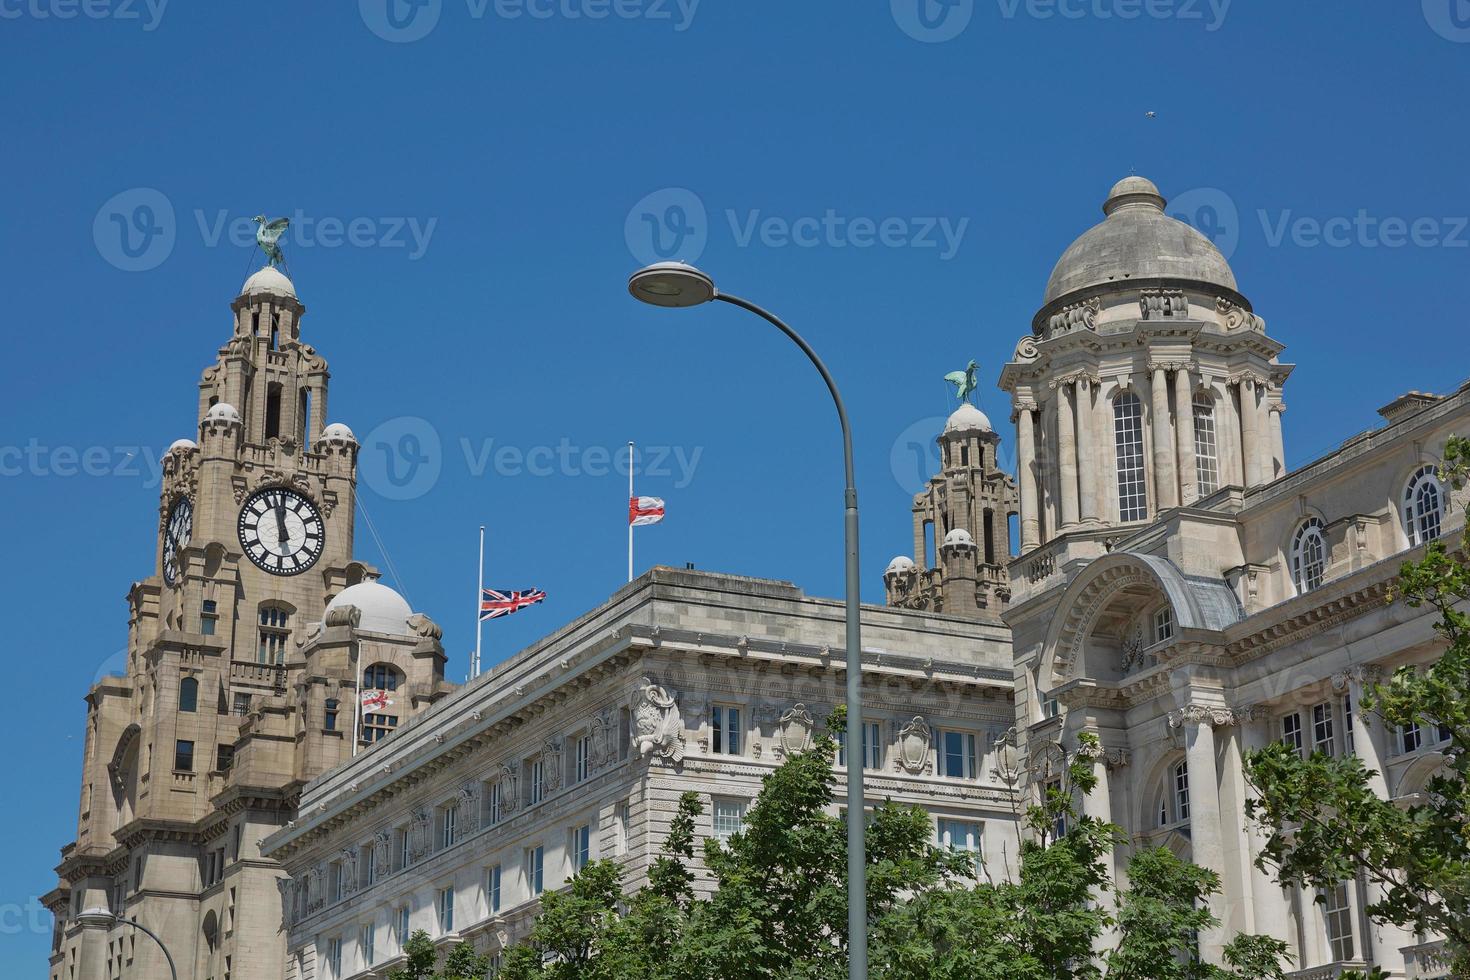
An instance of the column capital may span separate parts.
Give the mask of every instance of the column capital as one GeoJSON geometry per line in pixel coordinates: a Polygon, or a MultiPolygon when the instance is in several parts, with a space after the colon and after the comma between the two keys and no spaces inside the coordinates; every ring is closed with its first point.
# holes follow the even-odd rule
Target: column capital
{"type": "Polygon", "coordinates": [[[1198,364],[1188,359],[1170,358],[1151,359],[1148,363],[1148,368],[1151,372],[1156,371],[1171,371],[1198,372],[1198,364]]]}
{"type": "Polygon", "coordinates": [[[1212,728],[1227,727],[1237,723],[1237,713],[1228,707],[1191,703],[1168,713],[1168,723],[1170,728],[1177,729],[1189,726],[1201,726],[1208,725],[1212,728]]]}
{"type": "Polygon", "coordinates": [[[1338,691],[1344,691],[1348,689],[1350,684],[1355,683],[1361,688],[1380,683],[1385,672],[1381,666],[1374,664],[1361,664],[1352,666],[1346,669],[1333,674],[1331,680],[1332,687],[1338,691]]]}

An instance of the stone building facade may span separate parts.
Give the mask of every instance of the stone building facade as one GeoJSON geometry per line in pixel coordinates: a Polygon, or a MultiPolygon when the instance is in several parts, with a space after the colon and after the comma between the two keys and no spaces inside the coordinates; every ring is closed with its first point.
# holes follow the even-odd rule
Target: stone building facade
{"type": "Polygon", "coordinates": [[[329,375],[326,362],[300,335],[305,310],[287,277],[270,267],[251,276],[232,305],[233,333],[199,383],[196,434],[174,442],[164,458],[154,572],[129,590],[125,673],[101,678],[87,694],[86,732],[76,840],[63,847],[57,887],[44,898],[55,918],[50,980],[109,980],[168,976],[158,946],[133,930],[81,912],[102,908],[143,923],[166,942],[183,977],[205,980],[279,980],[284,953],[278,866],[259,852],[259,841],[291,819],[301,786],[352,756],[357,680],[363,672],[396,690],[393,711],[367,717],[367,736],[378,738],[448,693],[439,628],[376,580],[376,570],[352,557],[358,443],[345,425],[326,425],[329,375]]]}
{"type": "Polygon", "coordinates": [[[1280,419],[1290,367],[1221,255],[1205,237],[1165,214],[1165,201],[1151,182],[1135,176],[1116,185],[1103,208],[1107,218],[1066,250],[1052,275],[1042,306],[1000,378],[1012,398],[1018,440],[1021,547],[1009,570],[1013,597],[1003,617],[1012,630],[1020,750],[1030,791],[1049,780],[1084,730],[1099,735],[1098,790],[1084,801],[1086,811],[1120,823],[1133,846],[1163,844],[1220,874],[1225,888],[1213,905],[1224,927],[1200,938],[1202,955],[1217,962],[1223,942],[1240,930],[1273,934],[1290,944],[1301,978],[1328,978],[1366,963],[1409,978],[1444,975],[1433,939],[1370,925],[1361,911],[1376,895],[1367,880],[1348,881],[1320,897],[1283,889],[1251,863],[1263,842],[1245,822],[1242,753],[1280,739],[1306,752],[1355,753],[1378,774],[1377,789],[1390,798],[1412,799],[1443,760],[1444,739],[1434,730],[1391,731],[1358,708],[1364,687],[1402,664],[1429,662],[1440,649],[1430,612],[1387,601],[1402,562],[1419,556],[1428,540],[1464,530],[1462,506],[1437,479],[1436,467],[1447,436],[1470,431],[1470,383],[1446,397],[1411,392],[1380,410],[1385,423],[1292,472],[1285,469],[1280,419]]]}
{"type": "MultiPolygon", "coordinates": [[[[305,789],[296,820],[262,842],[262,852],[292,876],[282,914],[289,925],[287,980],[342,980],[383,976],[402,963],[403,940],[421,928],[443,946],[467,939],[494,954],[529,931],[543,890],[556,888],[588,860],[613,856],[625,863],[630,887],[639,884],[660,852],[681,793],[695,791],[705,804],[700,833],[719,837],[737,830],[764,777],[789,754],[805,749],[844,693],[844,607],[837,601],[809,597],[788,583],[657,567],[582,617],[457,691],[373,750],[329,772],[305,789]]],[[[940,841],[981,852],[993,868],[1015,860],[1014,755],[1004,739],[1014,720],[1010,659],[1004,626],[921,611],[864,607],[865,785],[870,798],[914,803],[932,812],[940,841]]],[[[846,791],[840,771],[833,810],[846,791]]]]}

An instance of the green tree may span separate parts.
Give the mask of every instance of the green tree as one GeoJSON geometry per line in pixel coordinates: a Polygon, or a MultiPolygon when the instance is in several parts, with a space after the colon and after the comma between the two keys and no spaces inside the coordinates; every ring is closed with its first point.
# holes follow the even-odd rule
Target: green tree
{"type": "Polygon", "coordinates": [[[469,943],[459,943],[447,954],[443,968],[436,971],[435,966],[438,956],[434,943],[425,931],[417,929],[403,946],[406,962],[403,967],[389,973],[388,980],[482,980],[490,968],[489,957],[477,954],[469,943]]]}
{"type": "MultiPolygon", "coordinates": [[[[1388,684],[1373,686],[1358,707],[1359,724],[1447,729],[1451,743],[1444,762],[1412,805],[1400,806],[1373,793],[1369,771],[1356,756],[1332,758],[1320,753],[1303,759],[1283,745],[1273,745],[1247,758],[1247,775],[1258,796],[1247,808],[1269,835],[1259,866],[1275,869],[1281,882],[1323,889],[1363,874],[1380,887],[1381,898],[1369,904],[1366,911],[1374,920],[1445,937],[1455,976],[1470,976],[1470,836],[1467,832],[1467,778],[1470,774],[1470,619],[1465,611],[1470,599],[1470,577],[1461,537],[1453,549],[1443,538],[1430,543],[1421,559],[1402,565],[1396,598],[1415,608],[1428,606],[1438,614],[1435,627],[1445,643],[1442,657],[1427,667],[1404,666],[1396,670],[1388,684]]],[[[1460,490],[1470,475],[1470,439],[1450,438],[1440,476],[1444,484],[1460,490]]]]}

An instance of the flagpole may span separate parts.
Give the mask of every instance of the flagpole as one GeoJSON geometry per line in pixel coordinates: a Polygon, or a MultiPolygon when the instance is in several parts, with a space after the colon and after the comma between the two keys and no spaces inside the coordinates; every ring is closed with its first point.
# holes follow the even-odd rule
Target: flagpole
{"type": "Polygon", "coordinates": [[[628,521],[628,582],[632,583],[634,566],[633,551],[633,525],[631,509],[634,492],[634,478],[633,474],[634,462],[634,441],[628,441],[628,469],[630,513],[628,521]]]}
{"type": "Polygon", "coordinates": [[[352,737],[352,750],[351,754],[354,758],[358,751],[359,738],[361,719],[361,681],[360,658],[360,641],[353,642],[354,650],[354,718],[352,737]]]}
{"type": "Polygon", "coordinates": [[[479,675],[481,668],[481,650],[483,621],[480,612],[480,608],[483,597],[483,575],[485,528],[482,524],[480,528],[479,549],[478,582],[475,603],[476,627],[476,644],[471,672],[471,679],[479,675]]]}

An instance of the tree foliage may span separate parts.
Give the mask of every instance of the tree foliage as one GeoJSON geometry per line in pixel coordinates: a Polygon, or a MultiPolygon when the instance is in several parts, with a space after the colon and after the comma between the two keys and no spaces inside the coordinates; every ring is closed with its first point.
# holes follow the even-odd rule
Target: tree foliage
{"type": "MultiPolygon", "coordinates": [[[[1120,828],[1073,812],[1073,790],[1088,792],[1094,783],[1090,761],[1076,759],[1068,768],[1069,783],[1026,812],[1027,833],[1016,834],[1016,869],[987,869],[971,854],[936,847],[931,817],[919,808],[883,803],[871,812],[867,838],[868,902],[872,977],[888,980],[972,980],[977,977],[1004,977],[1008,980],[1261,980],[1279,977],[1285,946],[1264,937],[1242,937],[1231,945],[1226,968],[1203,964],[1193,958],[1195,932],[1215,923],[1203,900],[1219,889],[1219,878],[1162,850],[1141,852],[1130,865],[1131,885],[1119,897],[1116,920],[1100,900],[1112,889],[1104,857],[1120,842],[1120,828]],[[1101,948],[1115,926],[1117,942],[1101,948]]],[[[544,895],[541,914],[525,943],[510,952],[497,980],[841,980],[847,976],[846,834],[842,816],[832,815],[835,740],[825,734],[768,776],[740,831],[725,842],[706,840],[702,873],[692,870],[695,824],[703,809],[695,793],[683,796],[663,855],[654,862],[646,886],[625,897],[617,863],[593,861],[562,892],[544,895]]],[[[845,719],[839,709],[827,727],[840,731],[845,719]]]]}
{"type": "Polygon", "coordinates": [[[490,968],[489,957],[477,953],[469,943],[457,943],[446,956],[442,968],[436,970],[435,965],[438,959],[438,950],[426,931],[416,930],[404,945],[405,966],[388,973],[388,980],[479,980],[484,977],[490,968]]]}
{"type": "MultiPolygon", "coordinates": [[[[1442,765],[1415,800],[1403,806],[1375,794],[1370,773],[1355,755],[1334,758],[1318,753],[1304,759],[1284,745],[1271,746],[1247,758],[1247,775],[1258,796],[1247,808],[1270,836],[1258,865],[1275,868],[1282,883],[1322,888],[1354,879],[1360,870],[1382,889],[1382,898],[1366,907],[1373,920],[1445,937],[1455,976],[1470,976],[1470,837],[1467,833],[1467,805],[1470,801],[1470,620],[1470,574],[1461,537],[1454,545],[1443,539],[1430,542],[1421,559],[1403,564],[1395,598],[1415,608],[1428,607],[1438,613],[1435,627],[1445,643],[1443,655],[1429,666],[1400,666],[1387,684],[1371,686],[1356,710],[1360,725],[1382,725],[1390,732],[1415,723],[1423,730],[1446,730],[1451,740],[1442,765]]],[[[1440,476],[1444,485],[1459,490],[1470,475],[1470,439],[1450,438],[1440,476]]]]}

